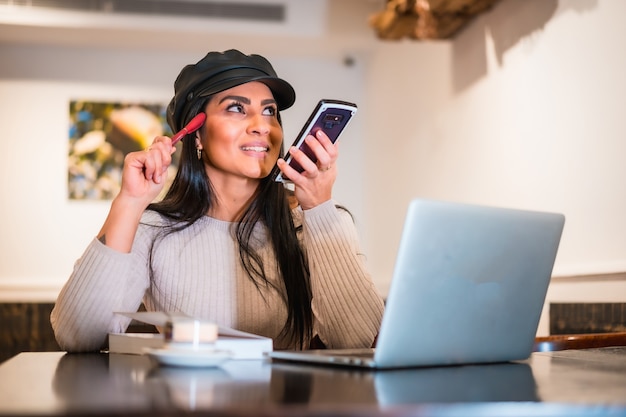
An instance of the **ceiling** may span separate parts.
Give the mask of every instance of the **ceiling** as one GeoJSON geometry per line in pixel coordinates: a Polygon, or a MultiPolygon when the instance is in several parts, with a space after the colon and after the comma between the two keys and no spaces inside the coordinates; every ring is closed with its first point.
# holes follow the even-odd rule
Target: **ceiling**
{"type": "Polygon", "coordinates": [[[149,49],[196,50],[218,48],[226,42],[234,47],[243,47],[267,54],[288,51],[292,54],[311,56],[352,53],[367,48],[372,39],[388,40],[407,39],[412,40],[449,39],[480,13],[489,10],[498,0],[319,0],[313,1],[291,0],[157,0],[30,0],[26,1],[0,0],[0,43],[38,44],[102,47],[117,47],[149,49]],[[280,8],[279,19],[263,18],[262,8],[269,4],[272,11],[280,8]],[[129,7],[141,2],[160,6],[148,10],[140,9],[128,11],[129,7]],[[101,9],[84,10],[86,5],[99,5],[101,9]],[[251,1],[255,5],[253,19],[249,14],[251,1]],[[215,7],[220,5],[229,4],[229,8],[215,7]],[[106,9],[118,5],[120,10],[106,9]],[[231,12],[227,17],[219,13],[231,12]],[[295,41],[299,48],[293,47],[295,41]]]}
{"type": "Polygon", "coordinates": [[[394,40],[406,38],[417,40],[430,39],[450,39],[471,20],[477,15],[490,9],[498,0],[387,0],[383,10],[372,15],[369,22],[379,39],[394,40]]]}

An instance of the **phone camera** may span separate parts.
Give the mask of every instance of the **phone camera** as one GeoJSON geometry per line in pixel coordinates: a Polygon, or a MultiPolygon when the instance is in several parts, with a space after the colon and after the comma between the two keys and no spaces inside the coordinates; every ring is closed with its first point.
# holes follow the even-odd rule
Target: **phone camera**
{"type": "Polygon", "coordinates": [[[324,126],[326,129],[330,129],[334,126],[340,124],[343,118],[343,115],[331,114],[327,114],[324,118],[324,126]]]}

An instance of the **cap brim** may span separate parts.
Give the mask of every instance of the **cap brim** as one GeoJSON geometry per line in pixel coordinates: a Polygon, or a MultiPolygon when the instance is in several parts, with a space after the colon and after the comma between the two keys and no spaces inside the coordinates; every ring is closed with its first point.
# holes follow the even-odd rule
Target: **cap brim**
{"type": "Polygon", "coordinates": [[[291,85],[286,81],[276,77],[266,76],[261,76],[257,77],[253,77],[231,78],[220,83],[214,85],[210,88],[202,91],[197,96],[209,96],[246,83],[256,81],[265,84],[271,90],[279,110],[285,110],[292,106],[295,102],[295,91],[291,85]]]}

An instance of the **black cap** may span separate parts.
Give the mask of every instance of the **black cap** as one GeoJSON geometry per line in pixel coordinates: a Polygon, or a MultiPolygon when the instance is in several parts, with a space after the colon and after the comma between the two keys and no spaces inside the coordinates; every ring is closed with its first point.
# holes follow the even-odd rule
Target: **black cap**
{"type": "Polygon", "coordinates": [[[295,101],[295,91],[289,83],[279,78],[268,60],[259,55],[246,55],[237,50],[232,49],[224,52],[209,52],[205,57],[195,64],[186,65],[178,76],[174,84],[175,95],[170,102],[167,109],[167,121],[174,132],[180,131],[185,123],[185,119],[191,119],[194,115],[187,114],[194,103],[199,99],[251,81],[258,81],[267,85],[271,90],[279,110],[283,110],[292,106],[295,101]]]}

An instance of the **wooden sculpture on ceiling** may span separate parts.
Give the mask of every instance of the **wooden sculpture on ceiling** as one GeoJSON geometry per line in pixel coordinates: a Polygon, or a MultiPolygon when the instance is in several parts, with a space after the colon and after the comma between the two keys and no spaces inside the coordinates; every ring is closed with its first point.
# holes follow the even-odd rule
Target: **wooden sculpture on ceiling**
{"type": "Polygon", "coordinates": [[[379,38],[383,39],[396,40],[404,38],[417,39],[449,39],[470,20],[476,15],[489,9],[500,0],[387,0],[384,10],[371,16],[370,24],[375,30],[379,38]]]}

